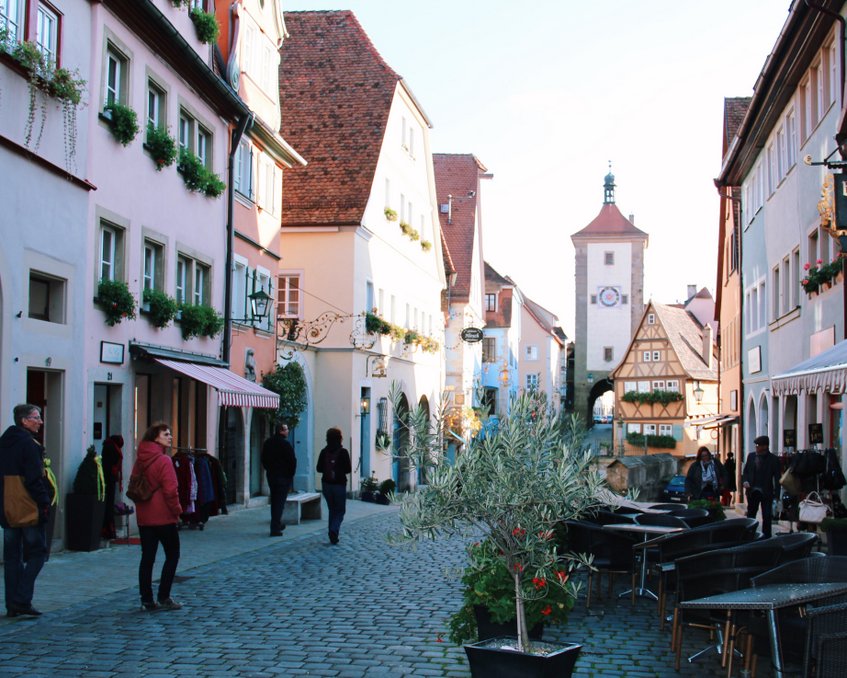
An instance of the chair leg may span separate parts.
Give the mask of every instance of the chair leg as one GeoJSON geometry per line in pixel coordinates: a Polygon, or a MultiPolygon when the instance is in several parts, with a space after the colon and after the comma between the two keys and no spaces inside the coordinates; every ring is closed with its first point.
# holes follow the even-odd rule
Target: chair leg
{"type": "Polygon", "coordinates": [[[751,670],[752,664],[752,655],[753,657],[752,647],[753,639],[751,634],[747,633],[745,641],[744,660],[744,668],[748,675],[751,670]]]}
{"type": "Polygon", "coordinates": [[[588,575],[587,587],[586,604],[586,609],[590,608],[590,602],[592,589],[593,577],[593,571],[589,570],[588,575]]]}
{"type": "Polygon", "coordinates": [[[665,585],[664,577],[660,573],[659,578],[658,602],[657,602],[660,624],[660,630],[664,632],[665,620],[665,585]]]}
{"type": "Polygon", "coordinates": [[[671,650],[674,651],[676,650],[676,641],[678,630],[678,611],[676,607],[673,613],[671,641],[671,650]]]}
{"type": "Polygon", "coordinates": [[[675,623],[677,627],[676,632],[676,640],[675,663],[674,662],[675,669],[678,673],[680,671],[681,657],[682,647],[683,627],[683,623],[677,623],[675,619],[675,623]]]}
{"type": "Polygon", "coordinates": [[[751,672],[750,674],[751,678],[756,678],[757,674],[757,667],[758,655],[754,654],[753,653],[752,661],[752,665],[751,672]]]}
{"type": "Polygon", "coordinates": [[[631,604],[635,606],[636,596],[636,576],[633,572],[631,579],[631,604]]]}

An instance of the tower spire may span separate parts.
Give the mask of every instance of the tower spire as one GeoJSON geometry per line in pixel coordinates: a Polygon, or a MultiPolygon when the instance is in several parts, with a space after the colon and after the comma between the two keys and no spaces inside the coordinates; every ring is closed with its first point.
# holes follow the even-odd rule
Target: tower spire
{"type": "Polygon", "coordinates": [[[615,184],[614,182],[615,178],[611,170],[611,160],[609,160],[609,171],[604,180],[604,204],[615,204],[615,199],[614,194],[615,184]]]}

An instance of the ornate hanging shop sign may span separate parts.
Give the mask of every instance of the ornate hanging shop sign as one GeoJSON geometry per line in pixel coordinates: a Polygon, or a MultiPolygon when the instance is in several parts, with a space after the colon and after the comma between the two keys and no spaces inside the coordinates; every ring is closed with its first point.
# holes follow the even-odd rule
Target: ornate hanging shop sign
{"type": "Polygon", "coordinates": [[[461,336],[462,340],[468,343],[475,343],[481,341],[483,338],[483,330],[479,328],[473,327],[466,327],[461,332],[461,336]]]}

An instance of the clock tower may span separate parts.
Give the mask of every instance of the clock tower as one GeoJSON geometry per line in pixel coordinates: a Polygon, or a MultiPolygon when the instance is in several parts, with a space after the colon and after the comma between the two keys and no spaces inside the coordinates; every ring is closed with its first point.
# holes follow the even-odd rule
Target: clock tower
{"type": "Polygon", "coordinates": [[[575,251],[575,314],[574,377],[574,411],[584,417],[590,426],[594,400],[613,387],[608,376],[624,356],[644,309],[643,286],[644,253],[648,243],[648,234],[635,227],[632,216],[627,220],[615,204],[615,178],[611,171],[604,179],[604,202],[599,214],[584,228],[571,236],[575,251]]]}

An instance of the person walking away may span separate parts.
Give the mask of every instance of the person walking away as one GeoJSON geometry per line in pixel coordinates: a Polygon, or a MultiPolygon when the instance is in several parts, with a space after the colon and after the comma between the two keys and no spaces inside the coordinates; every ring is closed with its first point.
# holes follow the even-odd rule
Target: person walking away
{"type": "Polygon", "coordinates": [[[330,543],[334,545],[338,544],[340,528],[346,509],[346,494],[347,474],[351,472],[351,464],[349,452],[342,445],[343,436],[341,430],[337,428],[329,428],[326,434],[327,445],[319,454],[316,470],[322,474],[322,491],[327,504],[329,513],[328,524],[328,534],[330,543]]]}
{"type": "Polygon", "coordinates": [[[5,601],[8,617],[26,616],[34,617],[42,615],[32,604],[36,579],[47,558],[46,527],[49,516],[51,499],[44,473],[42,448],[35,438],[43,423],[40,408],[30,404],[20,404],[13,408],[13,424],[0,437],[0,524],[3,528],[4,543],[3,548],[5,601]]]}
{"type": "Polygon", "coordinates": [[[747,517],[755,518],[761,505],[762,514],[762,530],[765,538],[771,537],[773,499],[779,491],[780,467],[779,459],[769,451],[769,436],[759,436],[754,441],[756,448],[755,453],[748,455],[742,474],[742,485],[747,495],[747,517]]]}
{"type": "Polygon", "coordinates": [[[732,505],[733,495],[737,491],[736,476],[736,462],[733,452],[729,451],[726,456],[724,466],[725,481],[723,484],[722,500],[723,505],[728,506],[732,505]]]}
{"type": "Polygon", "coordinates": [[[697,459],[689,468],[686,478],[685,487],[690,500],[696,500],[700,499],[715,500],[720,496],[723,470],[719,462],[713,459],[710,450],[705,446],[701,446],[698,450],[697,459]]]}
{"type": "Polygon", "coordinates": [[[108,437],[103,443],[101,455],[102,465],[105,484],[105,508],[101,536],[106,539],[116,539],[116,532],[114,517],[116,486],[122,485],[122,466],[123,458],[122,449],[124,445],[124,439],[119,433],[108,437]]]}
{"type": "Polygon", "coordinates": [[[261,456],[261,461],[266,473],[270,494],[270,509],[271,513],[270,532],[271,537],[282,536],[285,528],[282,518],[283,511],[286,499],[291,488],[297,465],[296,455],[292,446],[288,440],[289,429],[286,423],[280,422],[277,426],[277,432],[264,443],[261,456]]]}
{"type": "Polygon", "coordinates": [[[160,422],[151,426],[144,434],[138,448],[137,458],[131,475],[144,474],[153,493],[148,500],[136,502],[136,516],[139,529],[142,552],[139,568],[139,585],[142,611],[177,610],[183,606],[171,598],[171,590],[180,555],[180,543],[177,525],[181,511],[179,499],[176,473],[169,452],[172,445],[172,434],[168,424],[160,422]],[[152,574],[159,543],[166,554],[160,577],[157,600],[153,599],[152,574]]]}

